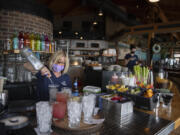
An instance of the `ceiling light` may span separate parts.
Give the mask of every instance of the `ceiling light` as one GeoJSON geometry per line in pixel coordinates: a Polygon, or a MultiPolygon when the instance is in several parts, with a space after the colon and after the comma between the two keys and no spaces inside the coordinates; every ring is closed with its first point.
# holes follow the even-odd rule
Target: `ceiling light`
{"type": "Polygon", "coordinates": [[[99,16],[103,16],[103,14],[102,10],[99,10],[98,15],[99,16]]]}
{"type": "Polygon", "coordinates": [[[83,38],[81,35],[80,39],[82,40],[83,38]]]}
{"type": "Polygon", "coordinates": [[[94,20],[93,25],[97,25],[97,21],[95,21],[94,20]]]}
{"type": "Polygon", "coordinates": [[[156,3],[154,2],[159,2],[161,0],[149,0],[149,2],[156,3]]]}
{"type": "Polygon", "coordinates": [[[78,32],[73,33],[76,35],[78,35],[78,32]]]}
{"type": "Polygon", "coordinates": [[[62,33],[60,30],[59,32],[60,36],[62,33]]]}

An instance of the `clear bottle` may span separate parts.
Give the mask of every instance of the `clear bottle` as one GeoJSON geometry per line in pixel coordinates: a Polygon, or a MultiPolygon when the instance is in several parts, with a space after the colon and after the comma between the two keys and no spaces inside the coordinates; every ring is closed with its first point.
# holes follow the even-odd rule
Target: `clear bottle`
{"type": "Polygon", "coordinates": [[[12,43],[10,42],[12,42],[10,38],[9,39],[9,35],[5,41],[4,45],[4,49],[8,51],[9,49],[10,51],[12,47],[11,46],[12,43]]]}
{"type": "Polygon", "coordinates": [[[76,96],[80,95],[79,94],[78,85],[78,77],[75,77],[74,80],[73,87],[74,91],[73,95],[76,96]]]}
{"type": "Polygon", "coordinates": [[[44,66],[41,62],[34,54],[31,49],[27,48],[23,48],[24,49],[20,49],[22,50],[20,51],[22,56],[24,57],[31,63],[35,70],[39,70],[43,68],[44,66]]]}

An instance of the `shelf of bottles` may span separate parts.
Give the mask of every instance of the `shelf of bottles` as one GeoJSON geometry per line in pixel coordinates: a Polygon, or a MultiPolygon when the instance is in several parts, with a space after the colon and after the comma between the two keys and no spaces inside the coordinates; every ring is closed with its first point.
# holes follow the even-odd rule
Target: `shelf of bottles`
{"type": "Polygon", "coordinates": [[[34,33],[24,32],[20,31],[19,33],[15,32],[12,36],[7,38],[4,42],[4,49],[3,54],[15,53],[16,54],[20,53],[20,49],[24,48],[25,47],[29,47],[33,52],[48,53],[54,53],[56,50],[56,42],[52,40],[50,40],[48,36],[46,34],[42,34],[34,33]]]}
{"type": "Polygon", "coordinates": [[[21,56],[20,52],[20,48],[21,49],[25,47],[29,47],[42,62],[46,62],[51,54],[52,53],[53,53],[60,48],[57,47],[56,49],[56,42],[50,39],[46,34],[42,34],[25,32],[20,31],[19,33],[16,32],[9,37],[5,40],[4,41],[4,47],[3,54],[6,54],[4,55],[0,55],[0,76],[4,76],[7,77],[8,82],[14,83],[19,82],[31,82],[35,77],[32,73],[26,70],[23,66],[23,64],[27,62],[27,60],[21,56]]]}

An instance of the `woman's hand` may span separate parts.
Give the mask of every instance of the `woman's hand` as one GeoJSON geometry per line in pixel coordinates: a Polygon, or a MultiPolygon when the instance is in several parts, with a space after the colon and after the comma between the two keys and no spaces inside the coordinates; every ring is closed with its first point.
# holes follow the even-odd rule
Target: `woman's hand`
{"type": "Polygon", "coordinates": [[[44,76],[46,75],[49,79],[51,76],[51,74],[48,68],[47,67],[43,67],[41,70],[41,75],[44,76]]]}

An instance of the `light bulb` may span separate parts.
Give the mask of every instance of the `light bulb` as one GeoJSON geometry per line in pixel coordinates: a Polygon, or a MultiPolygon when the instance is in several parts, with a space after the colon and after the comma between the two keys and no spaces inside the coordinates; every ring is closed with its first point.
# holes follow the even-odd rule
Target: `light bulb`
{"type": "Polygon", "coordinates": [[[99,16],[103,16],[103,14],[102,10],[99,10],[98,15],[99,16]]]}
{"type": "Polygon", "coordinates": [[[97,21],[95,21],[94,20],[93,25],[97,25],[97,21]]]}
{"type": "Polygon", "coordinates": [[[159,2],[161,0],[149,0],[149,2],[156,3],[154,2],[159,2]]]}

